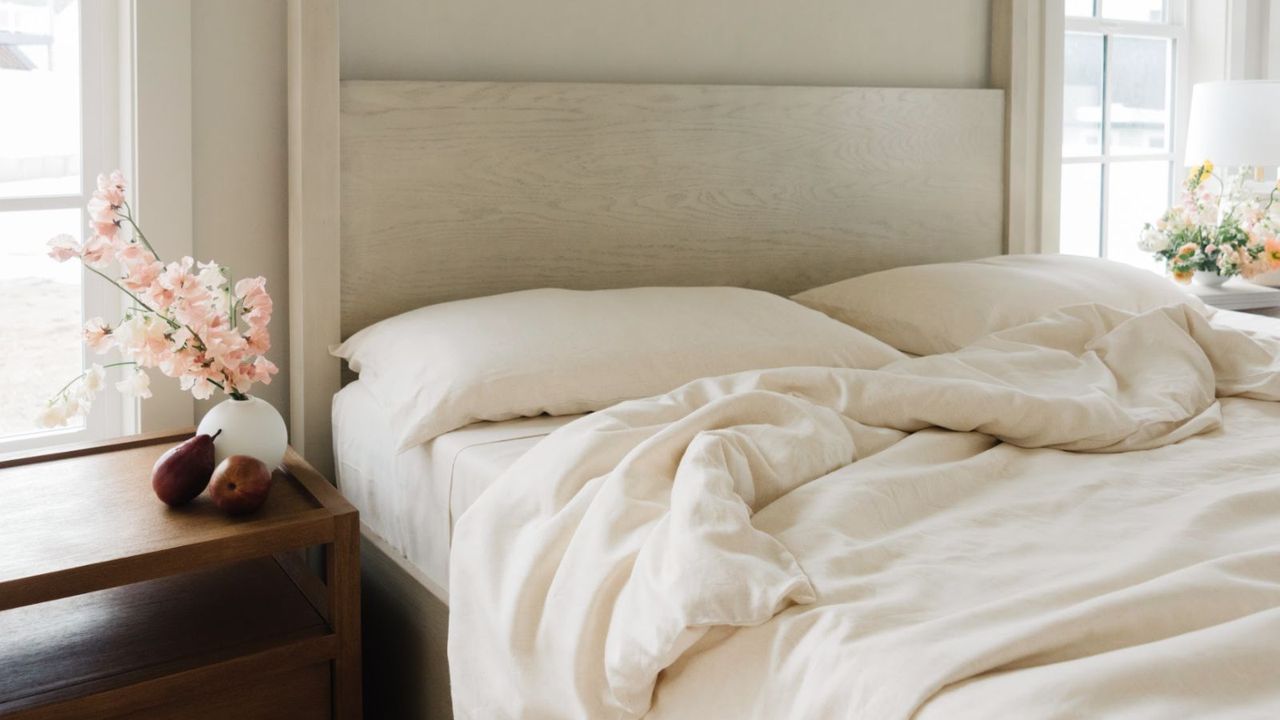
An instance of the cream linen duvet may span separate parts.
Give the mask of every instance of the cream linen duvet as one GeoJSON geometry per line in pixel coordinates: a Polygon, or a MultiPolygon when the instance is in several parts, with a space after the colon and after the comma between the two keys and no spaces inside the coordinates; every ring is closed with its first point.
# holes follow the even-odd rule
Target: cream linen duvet
{"type": "Polygon", "coordinates": [[[1280,363],[1275,342],[1216,326],[1182,306],[1135,315],[1100,306],[1078,306],[984,339],[956,353],[899,361],[881,369],[785,368],[696,381],[664,396],[625,403],[564,426],[525,455],[458,521],[453,545],[449,650],[455,711],[459,718],[866,718],[1280,717],[1280,403],[1280,363]]]}

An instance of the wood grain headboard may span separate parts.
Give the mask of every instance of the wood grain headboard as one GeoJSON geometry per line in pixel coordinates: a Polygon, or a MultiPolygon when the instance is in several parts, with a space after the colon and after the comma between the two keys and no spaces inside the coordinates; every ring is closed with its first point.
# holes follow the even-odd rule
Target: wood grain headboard
{"type": "Polygon", "coordinates": [[[735,285],[786,293],[893,266],[988,256],[1002,252],[1004,120],[1003,91],[981,90],[448,82],[360,82],[341,83],[340,311],[342,337],[378,320],[425,304],[535,287],[599,288],[650,285],[735,285]]]}
{"type": "Polygon", "coordinates": [[[992,0],[991,90],[918,90],[525,84],[339,83],[339,0],[287,0],[289,164],[289,324],[290,442],[324,473],[332,470],[330,406],[340,385],[339,364],[326,350],[369,321],[423,303],[537,285],[584,287],[665,283],[730,283],[785,291],[891,265],[993,254],[1003,250],[1036,251],[1040,224],[1057,220],[1041,213],[1040,128],[1044,123],[1038,54],[1039,3],[992,0]]]}

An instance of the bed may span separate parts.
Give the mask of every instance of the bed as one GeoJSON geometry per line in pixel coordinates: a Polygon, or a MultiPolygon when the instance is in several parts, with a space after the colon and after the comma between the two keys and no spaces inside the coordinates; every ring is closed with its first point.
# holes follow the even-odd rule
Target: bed
{"type": "MultiPolygon", "coordinates": [[[[538,288],[737,287],[785,296],[875,271],[996,256],[1013,246],[1011,218],[1024,215],[1014,183],[1029,173],[1016,113],[1027,91],[466,82],[336,82],[335,8],[294,2],[291,7],[291,437],[322,467],[329,449],[340,488],[361,509],[366,713],[375,717],[520,717],[739,717],[840,716],[854,707],[871,717],[1051,715],[1275,715],[1274,698],[1258,675],[1276,659],[1262,639],[1276,633],[1275,547],[1266,541],[1278,498],[1270,473],[1280,416],[1265,387],[1246,383],[1213,379],[1229,368],[1266,378],[1249,343],[1276,333],[1269,322],[1222,311],[1210,324],[1179,309],[1075,310],[971,352],[1003,364],[1014,346],[1039,359],[1089,340],[1119,343],[1126,366],[1142,353],[1121,326],[1181,348],[1188,364],[1168,371],[1194,402],[1160,405],[1169,415],[1155,430],[1131,396],[1104,393],[1124,412],[1092,416],[1109,446],[1051,415],[1065,406],[1045,405],[1019,425],[970,403],[961,417],[935,414],[948,403],[918,401],[910,414],[888,397],[874,418],[825,393],[831,386],[869,393],[865,371],[918,399],[930,384],[961,395],[977,381],[926,347],[893,346],[919,358],[804,373],[778,368],[665,387],[615,407],[458,426],[409,444],[364,375],[342,374],[329,348],[406,311],[538,288]],[[703,556],[658,553],[675,501],[667,494],[641,498],[668,513],[652,517],[603,501],[565,536],[549,530],[566,497],[596,505],[568,457],[632,453],[640,446],[594,447],[607,432],[653,425],[710,437],[720,428],[696,424],[720,402],[785,436],[818,455],[847,441],[849,458],[819,467],[782,451],[776,488],[739,486],[723,517],[733,542],[723,546],[698,530],[717,526],[696,513],[670,548],[699,548],[703,556]],[[1036,605],[992,603],[992,593],[1025,584],[1051,589],[1057,574],[1063,583],[1036,605]],[[1109,552],[1165,516],[1180,519],[1168,534],[1152,531],[1145,553],[1109,552]],[[1165,479],[1128,497],[1105,478],[1165,479]],[[1210,607],[1183,604],[1208,589],[1230,591],[1210,607]],[[735,405],[756,396],[792,396],[793,405],[735,405]],[[1113,570],[1123,563],[1149,570],[1150,584],[1113,570]],[[1240,351],[1207,364],[1193,359],[1220,346],[1240,351]],[[673,558],[674,582],[649,555],[673,558]],[[1125,523],[1090,522],[1125,507],[1125,523]],[[832,514],[859,518],[857,537],[832,514]],[[651,583],[617,584],[633,573],[651,583]],[[1019,607],[1037,609],[1017,626],[1019,607]],[[449,654],[459,672],[450,688],[449,654]],[[1253,337],[1227,332],[1249,324],[1253,337]]],[[[716,466],[706,448],[689,456],[705,480],[716,466]]],[[[1079,375],[1082,385],[1131,387],[1096,375],[1079,375]]],[[[1149,387],[1141,369],[1128,368],[1135,387],[1149,387]]],[[[1000,363],[985,374],[1023,377],[1000,363]]]]}
{"type": "MultiPolygon", "coordinates": [[[[1280,403],[1223,398],[1219,430],[1201,426],[1159,442],[1142,439],[1127,452],[1095,452],[1095,445],[1052,450],[1070,437],[1043,439],[1019,435],[1034,415],[1009,411],[994,393],[984,400],[997,408],[974,433],[919,430],[883,441],[873,433],[854,442],[868,457],[827,472],[796,470],[809,480],[792,489],[736,491],[759,499],[749,523],[785,545],[814,587],[784,601],[771,598],[762,617],[697,621],[706,634],[677,642],[680,652],[661,661],[661,674],[641,683],[632,713],[574,704],[576,691],[549,692],[557,678],[580,687],[599,658],[545,642],[502,636],[471,672],[467,717],[798,717],[843,715],[851,706],[877,717],[1030,716],[1144,716],[1159,717],[1193,708],[1198,716],[1274,709],[1268,645],[1280,592],[1266,567],[1274,567],[1272,515],[1280,488],[1267,476],[1280,454],[1280,403]],[[540,673],[504,666],[529,651],[540,673]],[[846,635],[864,638],[855,651],[822,640],[846,635]],[[510,705],[488,704],[500,696],[490,678],[518,678],[502,683],[510,705]],[[1001,415],[1023,416],[1017,430],[992,426],[1001,415]],[[918,672],[919,655],[933,655],[937,673],[918,672]],[[754,677],[754,694],[736,689],[742,676],[754,677]],[[901,680],[924,675],[928,684],[913,688],[901,680]],[[1126,521],[1100,521],[1108,513],[1126,521]]],[[[587,483],[566,493],[577,462],[557,465],[559,457],[596,457],[616,451],[604,445],[583,453],[580,445],[624,428],[691,423],[700,400],[674,414],[646,415],[659,406],[665,414],[682,391],[599,411],[597,429],[582,414],[469,424],[399,454],[384,410],[358,381],[337,394],[334,411],[339,477],[345,493],[362,508],[370,559],[399,562],[442,601],[449,598],[450,555],[464,584],[468,644],[484,645],[485,627],[510,625],[511,606],[483,604],[548,581],[556,615],[577,619],[541,623],[572,646],[615,635],[581,627],[612,623],[591,610],[601,586],[590,585],[587,607],[557,583],[580,584],[593,568],[615,568],[600,557],[561,557],[554,569],[536,570],[567,541],[521,530],[557,521],[561,511],[520,518],[526,486],[544,483],[551,495],[530,495],[534,507],[554,506],[553,496],[588,497],[602,521],[581,520],[569,536],[608,557],[620,551],[614,533],[645,512],[612,505],[587,483]],[[517,572],[494,572],[491,554],[518,555],[517,572]],[[517,586],[487,586],[496,578],[520,578],[517,586]],[[454,537],[459,516],[474,529],[454,537]]],[[[681,588],[740,597],[754,596],[740,578],[769,576],[720,556],[712,564],[727,575],[704,586],[678,570],[677,548],[699,548],[696,537],[682,535],[659,552],[661,571],[681,578],[662,587],[661,601],[616,599],[608,607],[640,628],[660,621],[653,609],[671,602],[681,588]]],[[[749,407],[730,411],[738,419],[685,429],[692,437],[710,437],[742,425],[786,428],[787,418],[749,407]]],[[[1280,327],[1271,319],[1220,311],[1204,329],[1241,328],[1280,347],[1280,327]]],[[[803,468],[802,459],[838,442],[770,460],[776,468],[803,468]]],[[[735,402],[761,388],[744,386],[720,393],[717,401],[735,402]]],[[[809,393],[804,377],[781,379],[789,396],[809,393]]],[[[629,586],[644,575],[644,549],[636,549],[629,586]]],[[[766,383],[770,374],[820,368],[785,368],[733,383],[766,383]]],[[[1142,351],[1163,324],[1140,330],[1142,351]]],[[[822,433],[810,428],[786,443],[802,443],[822,433]]],[[[1097,415],[1082,426],[1099,433],[1107,424],[1097,415]]],[[[878,406],[873,392],[855,392],[869,408],[878,406]]],[[[692,443],[680,461],[681,468],[698,456],[692,443]]],[[[1226,357],[1248,355],[1220,340],[1226,357]]],[[[686,561],[706,577],[707,560],[686,561]]],[[[1058,417],[1036,432],[1058,432],[1058,417]]],[[[861,417],[872,427],[895,422],[861,417]]],[[[629,445],[622,463],[637,461],[629,445]]],[[[910,395],[908,385],[885,393],[910,395]]]]}

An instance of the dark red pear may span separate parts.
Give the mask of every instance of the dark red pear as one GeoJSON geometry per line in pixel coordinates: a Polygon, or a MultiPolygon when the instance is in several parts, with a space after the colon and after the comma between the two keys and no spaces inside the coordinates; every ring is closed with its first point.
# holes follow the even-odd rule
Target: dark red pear
{"type": "Polygon", "coordinates": [[[272,473],[266,464],[254,457],[243,455],[233,455],[224,459],[215,469],[209,489],[210,498],[218,508],[230,515],[239,515],[253,512],[265,503],[272,484],[272,473]]]}
{"type": "Polygon", "coordinates": [[[175,507],[188,503],[203,492],[210,480],[214,469],[214,441],[221,430],[213,435],[199,434],[165,452],[157,461],[153,468],[152,481],[153,490],[158,498],[167,504],[175,507]]]}

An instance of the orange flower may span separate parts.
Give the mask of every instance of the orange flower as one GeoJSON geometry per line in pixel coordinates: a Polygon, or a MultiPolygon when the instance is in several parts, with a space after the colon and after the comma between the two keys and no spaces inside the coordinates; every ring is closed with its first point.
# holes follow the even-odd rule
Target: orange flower
{"type": "Polygon", "coordinates": [[[1280,237],[1273,237],[1266,240],[1263,256],[1267,261],[1268,265],[1273,269],[1280,268],[1280,237]]]}
{"type": "Polygon", "coordinates": [[[1172,275],[1173,279],[1178,282],[1184,284],[1189,284],[1194,276],[1194,270],[1173,270],[1172,275]]]}
{"type": "Polygon", "coordinates": [[[1180,247],[1177,253],[1178,256],[1190,256],[1195,254],[1198,248],[1197,248],[1196,244],[1189,242],[1180,247]]]}

